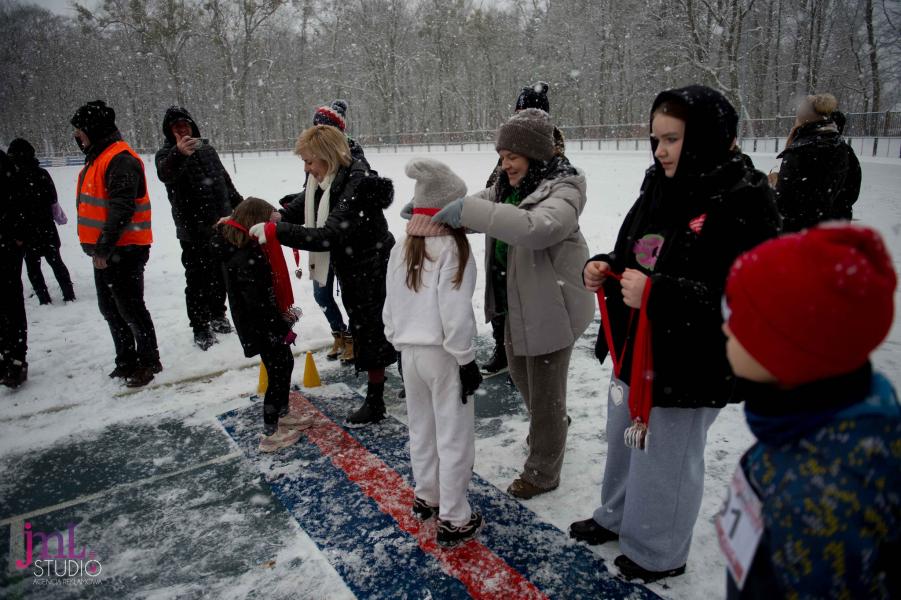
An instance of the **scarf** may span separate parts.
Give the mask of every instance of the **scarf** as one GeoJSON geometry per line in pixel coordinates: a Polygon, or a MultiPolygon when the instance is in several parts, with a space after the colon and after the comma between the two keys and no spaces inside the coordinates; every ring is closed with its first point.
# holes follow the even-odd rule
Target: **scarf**
{"type": "MultiPolygon", "coordinates": [[[[633,352],[629,386],[629,410],[632,423],[624,432],[624,442],[627,447],[646,450],[653,393],[653,362],[651,328],[647,313],[647,307],[652,281],[649,277],[643,291],[633,352]]],[[[613,365],[614,376],[619,380],[622,362],[627,350],[625,344],[619,357],[616,355],[603,287],[597,291],[598,302],[602,317],[602,326],[613,365]]],[[[637,311],[633,308],[630,312],[629,329],[637,311]]],[[[621,281],[622,275],[611,272],[610,277],[621,281]]]]}
{"type": "MultiPolygon", "coordinates": [[[[293,292],[287,266],[281,246],[277,239],[275,223],[268,222],[264,227],[267,243],[260,245],[263,252],[268,258],[272,277],[272,283],[276,298],[277,307],[280,313],[285,313],[292,306],[294,301],[293,292]]],[[[227,219],[225,224],[240,230],[250,237],[248,229],[233,219],[227,219]]]]}
{"type": "Polygon", "coordinates": [[[407,236],[435,237],[440,236],[451,235],[451,229],[445,225],[431,222],[431,218],[441,210],[437,208],[414,208],[412,217],[408,222],[406,226],[406,232],[407,236]]]}
{"type": "MultiPolygon", "coordinates": [[[[308,175],[305,191],[305,219],[304,226],[308,228],[319,228],[324,226],[330,211],[330,186],[334,179],[334,174],[330,174],[323,181],[318,183],[312,175],[308,175]],[[317,212],[315,198],[317,189],[323,190],[317,212]]],[[[328,274],[330,267],[330,252],[325,252],[309,252],[309,258],[310,278],[316,281],[321,286],[326,286],[328,274]]]]}

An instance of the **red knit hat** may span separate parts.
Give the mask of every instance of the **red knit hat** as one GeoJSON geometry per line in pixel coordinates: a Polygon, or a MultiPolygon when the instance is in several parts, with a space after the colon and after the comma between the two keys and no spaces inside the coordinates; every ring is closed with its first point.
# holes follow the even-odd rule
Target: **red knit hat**
{"type": "Polygon", "coordinates": [[[726,287],[727,324],[741,345],[783,385],[794,386],[851,372],[864,364],[870,354],[886,337],[892,324],[896,278],[891,259],[879,234],[873,229],[836,223],[781,237],[764,243],[739,257],[733,265],[726,287]]]}

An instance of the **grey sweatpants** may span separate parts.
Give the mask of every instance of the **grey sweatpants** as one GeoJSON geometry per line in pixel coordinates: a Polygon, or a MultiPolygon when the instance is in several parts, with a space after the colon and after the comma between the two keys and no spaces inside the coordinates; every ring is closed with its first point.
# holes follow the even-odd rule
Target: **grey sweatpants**
{"type": "Polygon", "coordinates": [[[558,486],[565,450],[568,427],[566,404],[566,390],[568,370],[573,345],[548,354],[536,356],[518,356],[514,354],[510,337],[510,326],[505,328],[505,346],[511,378],[523,398],[530,415],[529,438],[529,453],[520,478],[540,488],[550,489],[558,486]]]}
{"type": "Polygon", "coordinates": [[[617,406],[612,393],[608,393],[607,433],[607,461],[602,483],[601,506],[594,511],[593,517],[596,522],[620,535],[620,547],[624,554],[640,566],[651,571],[661,571],[680,567],[686,563],[694,527],[700,508],[703,495],[705,467],[704,458],[707,431],[720,411],[714,408],[653,408],[650,415],[647,451],[628,448],[624,442],[624,432],[630,424],[628,401],[628,386],[620,382],[624,391],[622,402],[617,406]]]}

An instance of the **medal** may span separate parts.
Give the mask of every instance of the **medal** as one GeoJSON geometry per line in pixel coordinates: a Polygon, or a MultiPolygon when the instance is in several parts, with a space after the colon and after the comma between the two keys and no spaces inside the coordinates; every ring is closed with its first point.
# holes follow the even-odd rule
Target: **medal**
{"type": "Polygon", "coordinates": [[[303,272],[301,268],[297,268],[294,273],[296,278],[301,279],[302,279],[303,276],[303,272]]]}
{"type": "Polygon", "coordinates": [[[614,382],[611,385],[611,398],[615,406],[619,406],[623,403],[624,395],[624,391],[622,385],[618,383],[614,382]]]}

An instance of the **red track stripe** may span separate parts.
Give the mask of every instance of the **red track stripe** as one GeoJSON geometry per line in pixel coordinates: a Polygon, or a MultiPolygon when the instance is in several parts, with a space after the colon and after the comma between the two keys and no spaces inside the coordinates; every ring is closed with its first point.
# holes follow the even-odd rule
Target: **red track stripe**
{"type": "Polygon", "coordinates": [[[436,558],[445,572],[456,578],[465,586],[472,597],[477,599],[510,598],[547,600],[546,596],[532,583],[478,540],[473,540],[452,549],[444,549],[436,544],[434,521],[422,523],[411,514],[414,491],[397,472],[392,469],[298,393],[291,392],[292,412],[300,412],[315,418],[315,425],[304,432],[309,439],[368,496],[374,500],[382,511],[395,519],[401,529],[415,538],[422,549],[436,558]]]}

